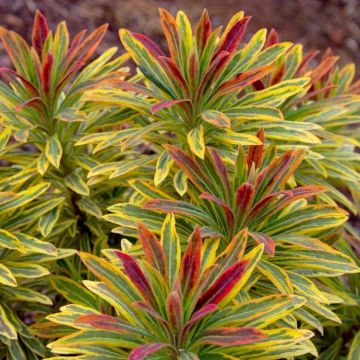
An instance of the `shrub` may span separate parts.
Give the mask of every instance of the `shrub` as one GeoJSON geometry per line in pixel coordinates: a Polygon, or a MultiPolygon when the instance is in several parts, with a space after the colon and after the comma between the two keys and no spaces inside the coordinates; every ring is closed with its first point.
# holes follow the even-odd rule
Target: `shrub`
{"type": "Polygon", "coordinates": [[[354,66],[335,67],[336,58],[328,51],[318,65],[312,66],[315,53],[303,55],[301,46],[279,41],[275,31],[258,30],[245,44],[243,39],[249,18],[239,11],[223,30],[213,29],[206,10],[193,30],[183,11],[174,18],[165,10],[160,10],[160,19],[168,45],[168,55],[145,35],[122,29],[119,36],[127,54],[112,59],[118,49],[110,48],[89,63],[107,29],[105,24],[87,36],[83,30],[70,41],[65,22],[60,23],[53,34],[41,12],[36,12],[31,45],[16,33],[0,28],[0,37],[14,68],[0,68],[0,127],[0,359],[56,359],[231,358],[281,359],[321,354],[322,359],[346,356],[351,360],[359,358],[358,307],[359,237],[341,206],[355,215],[359,212],[359,182],[358,127],[360,112],[359,82],[353,82],[354,66]],[[122,65],[129,57],[137,64],[136,73],[122,65]],[[80,249],[80,257],[72,256],[80,249]]]}
{"type": "Polygon", "coordinates": [[[200,358],[217,359],[226,357],[269,358],[280,351],[290,357],[308,351],[307,339],[313,334],[307,330],[297,330],[281,326],[274,328],[269,326],[291,313],[305,302],[304,298],[291,295],[270,295],[251,300],[245,295],[241,296],[241,289],[246,286],[262,253],[263,245],[259,245],[244,256],[244,250],[247,240],[246,230],[240,232],[223,252],[216,256],[218,242],[206,242],[202,244],[200,228],[196,227],[188,239],[187,246],[181,257],[180,241],[175,229],[174,215],[168,215],[163,223],[160,240],[143,225],[139,225],[139,239],[144,251],[144,258],[137,262],[133,256],[117,250],[106,250],[110,262],[86,253],[80,256],[87,267],[100,281],[86,281],[85,286],[114,307],[109,315],[81,305],[66,305],[60,313],[49,316],[50,320],[80,330],[49,345],[56,354],[86,354],[90,352],[101,356],[105,348],[110,358],[139,359],[155,353],[161,358],[173,359],[184,358],[200,358]],[[123,272],[118,271],[121,262],[123,267],[123,272]],[[300,344],[294,349],[290,348],[295,343],[300,344]]]}
{"type": "MultiPolygon", "coordinates": [[[[80,71],[93,53],[105,32],[106,26],[101,27],[85,38],[85,32],[78,33],[70,45],[67,27],[64,22],[59,24],[54,35],[48,28],[45,18],[37,11],[34,23],[31,47],[16,33],[1,28],[1,40],[15,69],[1,68],[0,73],[6,81],[0,83],[1,143],[0,202],[0,273],[1,323],[0,340],[9,350],[9,356],[2,344],[0,358],[8,356],[14,359],[27,359],[45,356],[46,351],[17,317],[28,318],[31,323],[36,319],[36,314],[49,314],[52,301],[47,295],[51,292],[43,277],[49,274],[49,268],[53,268],[57,260],[75,254],[70,248],[90,249],[94,243],[103,241],[110,229],[101,220],[101,199],[104,194],[116,194],[116,187],[92,189],[92,196],[86,181],[86,173],[95,163],[99,163],[95,156],[90,158],[86,154],[83,147],[74,147],[77,135],[92,126],[97,126],[97,120],[106,124],[106,120],[98,118],[91,120],[85,117],[80,100],[85,89],[114,76],[122,76],[119,69],[124,57],[108,62],[116,49],[109,49],[97,59],[80,71]],[[24,354],[23,345],[28,348],[24,354]],[[31,305],[37,302],[42,305],[31,305]]],[[[74,264],[67,262],[63,271],[73,273],[74,264]]]]}

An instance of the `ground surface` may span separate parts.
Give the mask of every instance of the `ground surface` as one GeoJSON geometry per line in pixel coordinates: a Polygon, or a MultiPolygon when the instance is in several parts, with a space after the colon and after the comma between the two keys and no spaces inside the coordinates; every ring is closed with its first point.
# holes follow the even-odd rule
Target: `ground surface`
{"type": "MultiPolygon", "coordinates": [[[[204,7],[209,10],[214,25],[224,24],[235,11],[244,10],[253,17],[249,27],[251,33],[262,27],[277,29],[282,40],[298,41],[304,44],[307,50],[318,48],[323,50],[330,46],[337,55],[341,55],[341,62],[345,63],[350,61],[360,64],[360,0],[206,0],[185,0],[181,1],[159,0],[0,0],[0,25],[10,28],[30,38],[33,15],[37,8],[41,9],[48,18],[52,26],[61,20],[65,18],[72,34],[86,27],[92,29],[107,21],[111,28],[103,43],[102,48],[118,45],[117,31],[121,26],[149,35],[157,40],[161,40],[161,33],[158,18],[157,9],[162,6],[174,13],[179,9],[185,10],[194,23],[204,7]]],[[[8,65],[3,50],[0,48],[0,66],[8,65]]]]}

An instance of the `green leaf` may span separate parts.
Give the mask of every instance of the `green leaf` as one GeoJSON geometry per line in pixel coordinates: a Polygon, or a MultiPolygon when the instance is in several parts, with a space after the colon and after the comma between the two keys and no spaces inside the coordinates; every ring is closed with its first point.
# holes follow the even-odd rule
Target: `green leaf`
{"type": "Polygon", "coordinates": [[[200,125],[190,131],[187,135],[187,138],[188,144],[191,150],[194,154],[204,160],[205,152],[205,151],[204,130],[202,125],[200,125]]]}
{"type": "Polygon", "coordinates": [[[50,281],[55,290],[65,297],[69,302],[90,307],[90,308],[97,309],[98,305],[97,304],[97,300],[93,293],[88,290],[73,280],[69,278],[62,276],[52,276],[50,281]]]}
{"type": "Polygon", "coordinates": [[[238,101],[238,105],[245,106],[250,105],[275,107],[279,106],[290,97],[301,92],[304,92],[304,88],[309,82],[309,78],[304,77],[304,78],[293,79],[284,81],[259,91],[253,92],[248,94],[243,97],[238,101]]]}
{"type": "Polygon", "coordinates": [[[159,157],[156,165],[156,169],[154,177],[154,182],[155,186],[157,186],[161,184],[165,179],[168,175],[170,170],[173,163],[173,161],[170,155],[167,151],[163,151],[159,157]]]}
{"type": "Polygon", "coordinates": [[[219,111],[215,110],[205,110],[201,115],[204,121],[205,121],[215,126],[222,128],[222,127],[229,128],[231,127],[231,123],[229,118],[223,113],[219,111]]]}
{"type": "Polygon", "coordinates": [[[236,132],[229,129],[223,129],[222,132],[219,132],[219,135],[214,135],[213,138],[220,143],[224,143],[237,146],[242,145],[261,145],[262,143],[257,136],[245,133],[236,132]]]}
{"type": "Polygon", "coordinates": [[[356,360],[360,358],[360,331],[358,331],[355,336],[351,344],[347,360],[356,360]]]}
{"type": "Polygon", "coordinates": [[[10,249],[16,250],[21,252],[25,252],[26,250],[24,246],[18,237],[11,233],[5,230],[1,229],[0,230],[0,247],[10,249]]]}
{"type": "Polygon", "coordinates": [[[60,205],[50,211],[46,214],[41,217],[39,221],[39,226],[41,234],[46,238],[52,231],[59,218],[61,210],[61,209],[60,205]]]}
{"type": "Polygon", "coordinates": [[[44,175],[47,170],[49,166],[49,162],[45,154],[43,153],[38,157],[37,162],[37,169],[40,175],[44,175]]]}
{"type": "Polygon", "coordinates": [[[17,333],[15,328],[8,318],[6,313],[7,313],[3,306],[0,303],[0,335],[3,336],[8,339],[17,339],[17,333]]]}
{"type": "Polygon", "coordinates": [[[46,182],[47,183],[41,183],[37,185],[30,187],[26,190],[21,191],[17,193],[15,197],[6,202],[1,205],[0,211],[8,211],[22,206],[36,199],[42,194],[47,191],[50,186],[50,183],[46,182]]]}
{"type": "Polygon", "coordinates": [[[4,149],[8,142],[8,141],[10,138],[12,130],[11,126],[8,126],[4,128],[6,129],[2,129],[0,135],[0,150],[4,149]]]}
{"type": "Polygon", "coordinates": [[[281,293],[288,294],[292,294],[293,292],[292,285],[290,279],[287,274],[282,268],[275,265],[265,260],[261,260],[257,265],[257,269],[267,278],[279,289],[281,293]]]}
{"type": "Polygon", "coordinates": [[[75,171],[73,171],[73,172],[65,177],[65,184],[72,190],[76,193],[80,195],[89,196],[90,191],[88,186],[87,185],[80,175],[75,171]]]}
{"type": "Polygon", "coordinates": [[[175,174],[173,180],[175,190],[177,191],[180,196],[183,196],[187,191],[188,186],[187,185],[187,179],[186,175],[182,169],[179,169],[175,174]]]}
{"type": "Polygon", "coordinates": [[[181,258],[180,242],[175,226],[175,218],[173,214],[168,214],[165,219],[161,231],[161,243],[165,253],[167,261],[168,271],[169,276],[170,284],[173,284],[179,273],[181,258]]]}
{"type": "Polygon", "coordinates": [[[41,265],[24,262],[14,262],[6,261],[5,263],[8,268],[12,273],[13,275],[17,277],[28,278],[37,278],[43,276],[49,275],[50,274],[49,270],[42,266],[41,265]]]}
{"type": "Polygon", "coordinates": [[[60,166],[60,162],[62,157],[63,151],[62,146],[59,139],[57,134],[55,134],[47,141],[45,149],[45,155],[51,164],[57,168],[57,170],[60,166]]]}
{"type": "Polygon", "coordinates": [[[7,288],[6,291],[6,295],[13,300],[15,300],[27,302],[32,302],[47,305],[52,305],[53,303],[51,299],[47,296],[43,294],[33,290],[25,288],[19,287],[15,287],[17,288],[7,288]]]}
{"type": "Polygon", "coordinates": [[[12,287],[16,286],[17,284],[16,280],[10,269],[6,266],[0,263],[0,284],[12,287]]]}

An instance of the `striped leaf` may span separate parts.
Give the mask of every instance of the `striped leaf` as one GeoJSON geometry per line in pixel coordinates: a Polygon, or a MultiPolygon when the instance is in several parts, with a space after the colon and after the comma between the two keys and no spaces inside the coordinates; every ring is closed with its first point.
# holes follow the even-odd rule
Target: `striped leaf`
{"type": "Polygon", "coordinates": [[[45,155],[50,163],[54,166],[54,167],[59,168],[61,159],[63,154],[63,151],[61,143],[57,135],[54,135],[47,141],[45,149],[45,155]]]}

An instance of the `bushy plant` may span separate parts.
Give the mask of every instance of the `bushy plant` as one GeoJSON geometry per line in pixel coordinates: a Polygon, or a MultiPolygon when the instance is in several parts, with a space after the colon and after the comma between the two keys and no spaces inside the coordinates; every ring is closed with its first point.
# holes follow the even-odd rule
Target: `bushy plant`
{"type": "Polygon", "coordinates": [[[232,17],[226,27],[213,29],[206,10],[194,28],[181,10],[174,19],[166,10],[160,9],[160,20],[168,46],[167,53],[144,35],[120,29],[120,39],[127,53],[113,59],[117,50],[113,47],[91,61],[108,26],[103,25],[87,36],[83,30],[70,41],[66,23],[60,23],[53,34],[43,14],[36,12],[31,45],[16,33],[0,27],[0,37],[14,68],[0,68],[0,164],[0,359],[206,359],[279,359],[318,356],[322,359],[360,358],[359,311],[359,235],[349,221],[347,210],[356,216],[359,210],[359,126],[360,107],[359,82],[353,82],[355,66],[335,67],[337,58],[328,51],[316,65],[316,53],[302,54],[302,46],[279,41],[276,32],[261,29],[246,42],[242,41],[250,18],[239,12],[232,17]],[[136,72],[123,65],[130,57],[136,65],[136,72]]]}

